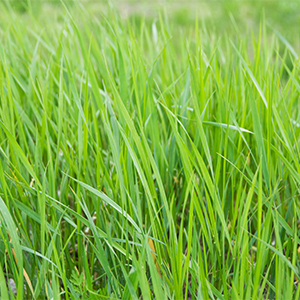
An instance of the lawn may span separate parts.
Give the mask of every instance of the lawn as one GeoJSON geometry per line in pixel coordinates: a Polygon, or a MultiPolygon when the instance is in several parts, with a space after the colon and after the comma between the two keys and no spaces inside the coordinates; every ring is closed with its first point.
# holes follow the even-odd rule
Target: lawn
{"type": "Polygon", "coordinates": [[[219,1],[203,2],[115,1],[107,3],[103,1],[4,1],[0,1],[0,299],[7,299],[231,299],[300,299],[300,105],[299,51],[300,1],[219,1]]]}

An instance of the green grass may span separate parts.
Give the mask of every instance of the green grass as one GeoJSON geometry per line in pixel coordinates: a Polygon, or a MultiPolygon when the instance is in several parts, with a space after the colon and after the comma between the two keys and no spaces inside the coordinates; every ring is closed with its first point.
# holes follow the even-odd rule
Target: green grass
{"type": "MultiPolygon", "coordinates": [[[[300,96],[298,40],[289,40],[289,26],[278,27],[272,18],[260,11],[259,20],[251,30],[240,27],[239,10],[233,2],[221,13],[230,15],[222,27],[196,14],[186,23],[179,12],[163,12],[157,15],[120,17],[115,8],[106,8],[102,14],[88,6],[72,3],[46,4],[36,8],[30,5],[21,13],[9,2],[0,2],[0,41],[0,299],[300,299],[299,226],[300,163],[299,158],[300,114],[298,101],[300,96]],[[14,283],[18,293],[12,291],[9,279],[14,283]]],[[[262,8],[257,3],[255,15],[262,8]]]]}

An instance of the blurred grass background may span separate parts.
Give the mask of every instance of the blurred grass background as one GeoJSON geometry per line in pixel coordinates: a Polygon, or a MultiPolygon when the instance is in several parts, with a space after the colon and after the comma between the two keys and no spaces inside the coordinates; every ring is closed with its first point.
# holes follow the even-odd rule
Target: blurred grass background
{"type": "MultiPolygon", "coordinates": [[[[68,8],[76,7],[75,3],[80,2],[88,12],[98,16],[106,11],[109,6],[114,6],[118,11],[121,17],[125,18],[129,17],[139,22],[140,19],[145,17],[149,22],[155,21],[161,11],[167,14],[171,23],[176,24],[178,30],[188,30],[194,27],[197,16],[205,25],[208,31],[227,34],[241,32],[248,30],[257,31],[263,14],[265,15],[267,22],[281,32],[295,47],[299,48],[300,1],[286,0],[198,0],[153,1],[121,0],[110,1],[104,0],[65,0],[64,2],[68,8]]],[[[12,3],[12,7],[25,18],[28,11],[33,14],[43,22],[53,21],[58,19],[62,8],[61,0],[7,0],[12,3]]]]}
{"type": "MultiPolygon", "coordinates": [[[[79,6],[83,8],[91,15],[98,19],[105,18],[111,8],[116,9],[122,19],[134,23],[138,27],[143,21],[147,25],[155,24],[159,30],[159,16],[163,13],[167,18],[172,32],[179,32],[188,36],[195,35],[195,22],[198,18],[201,27],[214,41],[222,39],[242,40],[244,35],[246,41],[251,34],[254,39],[258,36],[260,24],[265,21],[269,26],[268,34],[270,41],[262,41],[270,44],[273,29],[277,30],[288,43],[294,48],[297,54],[300,50],[300,1],[288,0],[177,0],[168,0],[164,1],[156,0],[151,1],[147,0],[64,0],[0,0],[5,3],[9,1],[16,18],[22,18],[23,30],[31,29],[33,16],[40,24],[40,31],[52,30],[51,24],[64,22],[63,16],[66,11],[64,5],[68,8],[78,24],[83,23],[79,14],[75,14],[79,6]]],[[[5,32],[8,23],[14,23],[10,16],[2,15],[0,19],[0,41],[1,39],[1,31],[5,32]]],[[[285,63],[292,68],[290,56],[286,56],[285,63]]],[[[176,40],[176,36],[172,36],[174,45],[180,47],[176,40]]],[[[280,51],[283,55],[284,42],[280,46],[280,51]]],[[[248,49],[250,54],[253,49],[248,49]]]]}

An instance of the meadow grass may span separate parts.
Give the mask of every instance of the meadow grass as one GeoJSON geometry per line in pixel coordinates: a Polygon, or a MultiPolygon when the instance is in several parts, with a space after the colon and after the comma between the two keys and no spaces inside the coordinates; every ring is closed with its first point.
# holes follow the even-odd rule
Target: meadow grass
{"type": "Polygon", "coordinates": [[[300,120],[298,103],[300,90],[298,48],[287,40],[285,34],[270,26],[262,13],[256,32],[240,30],[232,17],[232,31],[225,36],[200,20],[181,28],[163,12],[152,23],[146,18],[121,19],[113,8],[96,15],[89,12],[80,3],[69,7],[61,3],[59,13],[39,16],[29,7],[25,14],[16,13],[10,2],[1,2],[0,26],[0,299],[299,299],[300,288],[299,251],[299,196],[300,174],[299,147],[300,120]]]}

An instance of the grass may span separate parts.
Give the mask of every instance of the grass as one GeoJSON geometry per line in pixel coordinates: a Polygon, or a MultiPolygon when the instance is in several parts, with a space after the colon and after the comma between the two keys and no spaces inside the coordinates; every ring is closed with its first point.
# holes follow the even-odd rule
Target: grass
{"type": "Polygon", "coordinates": [[[288,27],[281,31],[262,14],[254,31],[241,31],[232,14],[226,36],[207,21],[195,19],[192,24],[178,25],[177,17],[166,12],[154,18],[132,16],[122,20],[113,7],[100,15],[79,4],[57,4],[61,11],[38,15],[30,5],[26,13],[17,12],[10,2],[2,2],[0,9],[4,13],[0,22],[0,299],[299,299],[300,290],[299,251],[299,194],[300,176],[299,145],[300,121],[298,100],[300,91],[298,44],[287,37],[288,27]]]}

